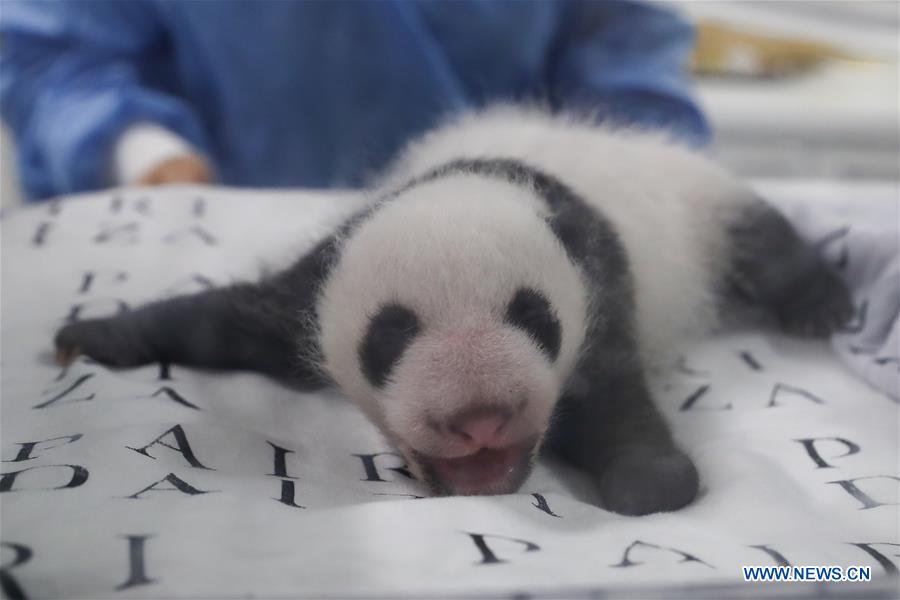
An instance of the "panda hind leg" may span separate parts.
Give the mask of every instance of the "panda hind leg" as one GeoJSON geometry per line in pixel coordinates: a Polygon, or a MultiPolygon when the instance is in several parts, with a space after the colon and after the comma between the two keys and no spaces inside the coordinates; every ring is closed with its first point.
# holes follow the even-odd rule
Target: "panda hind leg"
{"type": "Polygon", "coordinates": [[[854,310],[851,295],[846,285],[835,271],[819,257],[815,249],[800,238],[796,231],[783,215],[761,200],[757,199],[743,208],[728,228],[727,232],[731,255],[725,279],[726,295],[762,308],[773,316],[782,330],[793,335],[817,337],[826,336],[839,329],[852,317],[854,310]]]}

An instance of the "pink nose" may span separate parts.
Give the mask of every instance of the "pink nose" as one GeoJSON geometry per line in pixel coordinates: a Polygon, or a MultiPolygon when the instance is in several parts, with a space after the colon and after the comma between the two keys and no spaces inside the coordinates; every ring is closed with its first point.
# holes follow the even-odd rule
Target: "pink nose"
{"type": "Polygon", "coordinates": [[[493,412],[488,414],[483,413],[460,419],[449,427],[450,431],[462,440],[474,446],[481,447],[495,446],[501,444],[505,426],[509,421],[509,415],[493,412]]]}

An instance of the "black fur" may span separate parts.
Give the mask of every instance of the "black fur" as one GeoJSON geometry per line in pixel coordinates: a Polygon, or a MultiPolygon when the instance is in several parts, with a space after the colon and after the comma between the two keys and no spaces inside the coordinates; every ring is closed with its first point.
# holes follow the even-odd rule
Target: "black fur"
{"type": "MultiPolygon", "coordinates": [[[[160,361],[207,367],[246,368],[319,386],[325,381],[315,366],[319,352],[314,311],[317,294],[339,252],[339,240],[385,203],[416,186],[446,175],[463,172],[501,179],[533,190],[546,202],[550,213],[547,224],[593,285],[589,305],[602,308],[602,315],[592,315],[578,363],[558,404],[545,447],[586,472],[595,480],[600,504],[613,511],[635,515],[680,508],[697,496],[698,474],[690,459],[677,448],[649,393],[635,335],[634,291],[626,255],[613,226],[558,179],[518,161],[502,159],[457,160],[414,180],[355,216],[287,271],[254,285],[244,284],[150,305],[119,317],[70,324],[57,333],[56,344],[63,358],[79,351],[109,365],[128,366],[160,361]]],[[[780,215],[760,202],[732,226],[734,275],[725,283],[730,292],[773,311],[787,330],[832,331],[849,314],[849,297],[842,283],[813,253],[780,215]]],[[[401,307],[388,308],[377,314],[359,351],[365,375],[377,385],[384,384],[394,364],[421,325],[401,307]],[[383,335],[386,350],[380,354],[383,335]]],[[[552,326],[553,308],[532,289],[513,299],[508,316],[509,322],[530,332],[552,359],[558,353],[560,332],[552,326]]]]}
{"type": "Polygon", "coordinates": [[[507,322],[522,329],[532,337],[538,345],[547,355],[551,361],[555,361],[559,353],[561,344],[561,326],[544,294],[529,288],[520,288],[509,305],[505,318],[507,322]]]}
{"type": "Polygon", "coordinates": [[[731,253],[731,266],[723,283],[725,295],[755,306],[764,307],[777,321],[782,330],[796,335],[823,336],[833,332],[850,319],[855,310],[848,290],[837,274],[823,262],[812,247],[801,240],[792,226],[783,216],[760,200],[755,200],[732,223],[729,229],[731,253]]]}
{"type": "Polygon", "coordinates": [[[391,372],[405,350],[419,332],[421,327],[419,320],[413,311],[399,304],[390,304],[381,308],[377,314],[371,318],[368,329],[358,349],[358,353],[362,370],[367,379],[376,387],[383,387],[391,372]]]}
{"type": "Polygon", "coordinates": [[[256,284],[240,284],[149,304],[134,311],[114,317],[77,322],[64,326],[55,336],[55,344],[62,359],[80,352],[104,364],[121,367],[131,367],[154,362],[176,363],[198,367],[253,370],[309,387],[321,387],[328,382],[317,366],[320,353],[315,327],[315,300],[333,262],[337,248],[337,235],[323,241],[287,270],[256,284]]]}

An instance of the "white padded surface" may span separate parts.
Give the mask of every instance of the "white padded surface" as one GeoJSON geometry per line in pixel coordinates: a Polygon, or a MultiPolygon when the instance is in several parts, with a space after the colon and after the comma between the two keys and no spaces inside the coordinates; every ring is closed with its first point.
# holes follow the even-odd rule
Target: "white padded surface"
{"type": "MultiPolygon", "coordinates": [[[[660,401],[680,441],[697,462],[703,481],[699,500],[680,512],[628,519],[577,500],[582,482],[558,466],[541,463],[519,494],[501,497],[416,499],[424,490],[402,473],[388,446],[348,401],[335,392],[300,393],[254,374],[201,372],[174,366],[165,374],[156,366],[116,372],[81,359],[65,372],[51,363],[52,334],[76,306],[81,318],[109,313],[121,301],[131,304],[257,276],[261,269],[286,265],[360,203],[353,195],[172,188],[97,194],[5,213],[2,223],[2,470],[0,514],[4,590],[9,597],[52,598],[116,597],[425,596],[532,593],[565,597],[600,590],[634,591],[689,584],[732,585],[751,594],[762,589],[742,582],[741,565],[871,565],[875,576],[897,571],[900,537],[898,530],[898,404],[854,376],[823,342],[801,341],[762,331],[734,332],[686,350],[683,366],[657,385],[660,401]]],[[[769,184],[768,195],[814,203],[816,186],[794,188],[769,184]]]]}

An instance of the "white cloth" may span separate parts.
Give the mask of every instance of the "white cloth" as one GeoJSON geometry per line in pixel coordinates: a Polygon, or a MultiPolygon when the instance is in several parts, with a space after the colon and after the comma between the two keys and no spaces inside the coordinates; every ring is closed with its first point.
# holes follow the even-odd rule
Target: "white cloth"
{"type": "Polygon", "coordinates": [[[181,156],[196,155],[197,151],[185,140],[167,129],[152,123],[141,122],[130,126],[118,137],[113,147],[112,176],[114,184],[131,184],[136,182],[165,161],[181,156]]]}
{"type": "MultiPolygon", "coordinates": [[[[187,187],[116,191],[18,210],[3,216],[2,355],[2,478],[0,484],[3,584],[7,597],[78,598],[401,596],[410,598],[517,593],[570,597],[601,593],[675,596],[684,584],[728,587],[692,588],[687,597],[768,594],[767,584],[742,583],[741,565],[869,565],[875,578],[898,567],[898,405],[857,378],[822,344],[760,331],[734,332],[686,350],[682,368],[656,384],[660,405],[702,475],[702,491],[695,503],[676,513],[634,518],[615,515],[578,500],[584,482],[558,465],[541,463],[518,495],[414,500],[424,490],[405,475],[383,439],[352,405],[335,392],[300,393],[256,374],[207,372],[180,367],[110,370],[81,359],[64,372],[51,363],[51,336],[68,315],[86,318],[156,298],[249,278],[289,263],[360,203],[356,196],[187,187]]],[[[868,584],[836,584],[839,590],[896,590],[896,578],[868,584]]]]}

